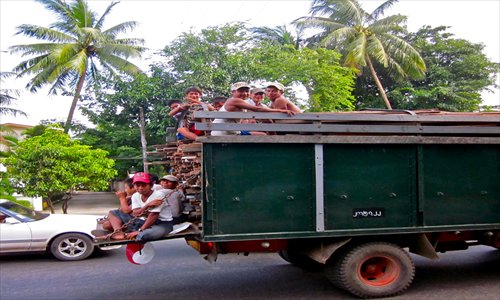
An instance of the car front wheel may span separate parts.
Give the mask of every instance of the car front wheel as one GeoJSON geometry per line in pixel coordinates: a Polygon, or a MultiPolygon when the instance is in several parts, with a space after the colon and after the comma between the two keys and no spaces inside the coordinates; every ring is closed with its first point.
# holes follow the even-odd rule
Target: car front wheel
{"type": "Polygon", "coordinates": [[[90,238],[85,235],[77,233],[68,233],[59,236],[53,240],[50,246],[50,251],[54,257],[60,260],[65,261],[71,261],[82,260],[86,258],[91,255],[94,250],[94,246],[90,238]]]}

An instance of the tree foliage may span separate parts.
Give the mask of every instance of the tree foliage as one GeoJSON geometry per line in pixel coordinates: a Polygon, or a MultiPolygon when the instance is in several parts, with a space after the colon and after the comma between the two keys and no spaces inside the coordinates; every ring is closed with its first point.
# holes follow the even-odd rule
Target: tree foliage
{"type": "MultiPolygon", "coordinates": [[[[5,89],[1,88],[0,91],[0,115],[11,115],[15,116],[19,115],[26,116],[26,113],[20,110],[16,109],[10,106],[18,99],[16,98],[20,95],[19,90],[9,89],[5,89]]],[[[15,75],[15,74],[11,72],[0,72],[0,83],[4,80],[2,79],[15,75]]]]}
{"type": "Polygon", "coordinates": [[[18,143],[14,150],[14,154],[5,159],[5,164],[9,176],[17,192],[27,196],[39,196],[50,200],[56,195],[76,189],[100,190],[105,189],[109,186],[109,180],[115,176],[114,163],[112,159],[107,158],[107,152],[99,149],[93,149],[89,146],[83,145],[78,141],[71,140],[69,136],[57,128],[47,128],[43,134],[28,138],[18,143]]]}
{"type": "MultiPolygon", "coordinates": [[[[408,41],[412,43],[421,54],[428,68],[426,79],[399,82],[392,80],[385,74],[381,73],[381,78],[385,86],[390,90],[389,95],[396,108],[401,109],[438,109],[448,111],[477,111],[481,102],[481,93],[495,84],[495,80],[500,68],[498,63],[491,62],[483,52],[484,45],[472,43],[462,39],[455,39],[451,33],[446,32],[447,27],[443,26],[433,28],[429,26],[424,26],[418,31],[407,36],[408,41]]],[[[358,108],[371,107],[379,107],[374,96],[376,92],[376,86],[365,80],[358,80],[355,91],[358,108]]]]}
{"type": "Polygon", "coordinates": [[[375,62],[384,69],[387,74],[398,80],[409,78],[423,78],[426,70],[425,63],[419,54],[402,36],[406,31],[405,24],[407,16],[397,15],[389,16],[382,18],[384,11],[399,0],[389,0],[384,2],[371,13],[364,11],[358,0],[314,0],[310,10],[311,16],[301,18],[295,22],[300,26],[308,28],[319,29],[320,31],[309,39],[310,44],[335,49],[344,55],[344,65],[358,69],[361,76],[363,69],[367,68],[376,84],[380,94],[389,110],[392,106],[386,95],[386,90],[380,81],[374,66],[375,62]]]}
{"type": "MultiPolygon", "coordinates": [[[[307,101],[301,106],[309,111],[322,112],[345,110],[352,110],[354,107],[354,98],[351,92],[354,85],[354,72],[351,68],[342,67],[339,62],[340,58],[340,54],[335,51],[321,48],[315,49],[303,48],[299,50],[290,45],[280,46],[271,46],[263,44],[261,47],[255,48],[251,55],[247,56],[253,58],[251,61],[255,66],[259,79],[264,80],[278,81],[287,86],[300,85],[304,87],[307,92],[307,101]]],[[[287,97],[294,99],[298,98],[290,88],[287,93],[287,97]]]]}
{"type": "Polygon", "coordinates": [[[97,128],[89,129],[79,136],[83,143],[104,149],[116,160],[116,166],[119,172],[120,176],[124,176],[131,165],[142,169],[141,155],[139,108],[143,108],[146,119],[146,137],[149,145],[165,143],[166,128],[173,125],[173,121],[168,116],[166,101],[183,93],[172,88],[174,82],[170,75],[158,67],[152,66],[151,70],[152,76],[141,75],[129,81],[117,80],[109,81],[101,86],[101,91],[96,91],[97,99],[86,102],[86,106],[82,108],[82,112],[95,124],[97,128]]]}
{"type": "Polygon", "coordinates": [[[303,32],[302,28],[298,27],[296,28],[295,33],[290,31],[284,24],[284,26],[270,27],[262,26],[264,27],[255,27],[250,29],[252,34],[252,38],[262,44],[268,44],[276,46],[280,46],[291,45],[296,49],[300,49],[302,45],[303,39],[303,32]]]}
{"type": "Polygon", "coordinates": [[[163,53],[168,62],[165,67],[175,79],[178,89],[183,92],[187,87],[197,86],[203,89],[205,96],[210,98],[221,95],[227,95],[231,84],[238,81],[252,81],[257,75],[246,57],[246,52],[250,46],[248,42],[250,38],[248,30],[243,23],[231,23],[220,26],[202,29],[200,33],[190,32],[182,34],[169,45],[165,47],[163,53]]]}
{"type": "Polygon", "coordinates": [[[35,25],[24,24],[17,27],[17,33],[43,41],[42,43],[23,45],[10,46],[11,53],[20,53],[24,56],[34,56],[16,65],[14,69],[18,76],[33,75],[27,86],[30,91],[35,92],[43,86],[51,84],[50,93],[55,94],[59,91],[63,91],[65,87],[70,86],[74,92],[65,92],[73,96],[73,99],[65,126],[66,133],[72,121],[74,111],[86,79],[97,79],[98,70],[102,69],[109,74],[114,75],[118,72],[133,76],[141,72],[139,68],[126,59],[133,57],[139,57],[144,50],[142,39],[128,38],[118,38],[117,36],[134,28],[138,24],[133,21],[121,23],[104,30],[103,24],[115,5],[120,2],[112,2],[100,17],[88,7],[87,0],[75,0],[69,3],[62,0],[35,0],[57,16],[57,21],[46,27],[35,25]]]}

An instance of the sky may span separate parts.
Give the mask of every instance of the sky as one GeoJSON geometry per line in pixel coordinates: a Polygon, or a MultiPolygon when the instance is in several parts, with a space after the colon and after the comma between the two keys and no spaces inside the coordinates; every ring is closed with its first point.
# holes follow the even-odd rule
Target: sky
{"type": "MultiPolygon", "coordinates": [[[[235,21],[244,21],[253,26],[264,26],[273,27],[288,24],[296,18],[308,15],[311,1],[299,0],[253,0],[237,1],[233,0],[215,1],[209,0],[187,1],[159,0],[152,1],[144,0],[122,0],[109,15],[105,23],[104,29],[122,22],[133,20],[139,22],[139,26],[125,36],[145,39],[145,46],[151,49],[161,49],[182,33],[191,30],[196,32],[209,26],[216,26],[235,21]]],[[[455,34],[455,38],[462,38],[474,43],[481,43],[485,45],[485,53],[493,62],[500,62],[500,0],[401,0],[386,11],[385,15],[400,14],[408,17],[407,25],[410,31],[415,31],[424,25],[439,26],[443,25],[452,27],[447,31],[455,34]]],[[[15,35],[15,27],[24,24],[33,24],[47,27],[55,21],[54,16],[40,4],[31,0],[0,0],[0,71],[5,72],[10,71],[23,58],[8,53],[8,48],[13,45],[37,43],[37,40],[15,35]]],[[[65,96],[47,96],[48,89],[43,89],[35,94],[22,92],[15,104],[11,106],[27,113],[28,117],[0,116],[0,123],[14,123],[30,125],[37,125],[41,120],[54,119],[65,121],[72,98],[65,96]]],[[[5,80],[0,83],[2,89],[22,89],[28,81],[28,77],[14,80],[5,80]]],[[[111,2],[107,0],[88,0],[91,9],[101,15],[111,2]]],[[[494,94],[484,92],[485,105],[500,105],[500,91],[497,87],[494,94]]],[[[363,8],[370,12],[383,1],[361,0],[363,8]]],[[[154,58],[145,54],[144,59],[135,63],[145,68],[154,58]]],[[[86,119],[77,110],[74,119],[86,124],[86,119]]],[[[500,86],[500,78],[496,82],[500,86]]]]}

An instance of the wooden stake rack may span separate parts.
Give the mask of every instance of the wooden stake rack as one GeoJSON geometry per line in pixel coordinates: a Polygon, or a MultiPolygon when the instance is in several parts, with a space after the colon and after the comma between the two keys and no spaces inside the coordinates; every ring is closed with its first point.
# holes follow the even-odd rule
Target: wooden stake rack
{"type": "Polygon", "coordinates": [[[379,111],[366,111],[327,113],[303,113],[292,116],[282,113],[228,112],[218,112],[196,111],[193,116],[200,121],[196,123],[196,129],[207,131],[215,130],[222,131],[262,131],[271,133],[341,135],[351,134],[378,135],[416,135],[439,136],[500,136],[500,113],[496,112],[470,113],[456,113],[431,110],[415,111],[383,110],[379,111]],[[213,123],[212,119],[221,119],[234,120],[234,123],[213,123]],[[239,123],[241,119],[254,120],[257,123],[239,123]],[[272,123],[264,123],[265,120],[272,120],[272,123]]]}
{"type": "Polygon", "coordinates": [[[304,113],[291,116],[281,113],[225,112],[213,112],[197,111],[194,115],[198,120],[195,127],[200,130],[262,131],[276,134],[265,136],[226,136],[212,137],[208,134],[195,142],[187,142],[177,141],[155,146],[155,151],[147,153],[156,159],[148,164],[154,165],[170,165],[172,174],[179,178],[185,191],[186,197],[193,209],[189,217],[190,221],[199,223],[201,216],[201,156],[202,142],[220,142],[251,143],[255,142],[274,143],[434,143],[460,143],[483,144],[500,143],[500,113],[455,113],[430,110],[422,111],[384,111],[365,111],[330,113],[304,113]],[[234,123],[212,123],[215,118],[233,119],[234,123]],[[257,123],[236,123],[242,119],[254,119],[257,123]],[[273,123],[262,123],[270,119],[273,123]]]}

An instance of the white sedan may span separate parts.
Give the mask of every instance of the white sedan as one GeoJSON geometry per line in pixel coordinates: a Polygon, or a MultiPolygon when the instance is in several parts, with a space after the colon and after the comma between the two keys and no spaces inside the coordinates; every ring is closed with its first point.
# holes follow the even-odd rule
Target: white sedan
{"type": "Polygon", "coordinates": [[[93,241],[91,231],[96,229],[96,219],[100,216],[84,215],[54,214],[45,213],[33,210],[4,199],[0,199],[0,254],[27,252],[51,252],[58,260],[68,261],[83,260],[92,254],[96,246],[93,241]]]}

